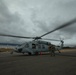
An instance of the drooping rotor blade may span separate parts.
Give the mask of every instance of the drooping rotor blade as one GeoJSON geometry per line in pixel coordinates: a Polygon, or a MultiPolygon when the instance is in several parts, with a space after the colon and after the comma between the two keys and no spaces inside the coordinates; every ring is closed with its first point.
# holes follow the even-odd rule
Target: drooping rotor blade
{"type": "Polygon", "coordinates": [[[23,38],[30,39],[34,39],[36,37],[29,37],[21,36],[17,36],[13,35],[5,34],[0,33],[0,36],[12,37],[19,38],[23,38]]]}
{"type": "Polygon", "coordinates": [[[41,38],[44,40],[56,41],[60,41],[62,40],[51,39],[41,38]]]}
{"type": "Polygon", "coordinates": [[[57,30],[61,29],[70,25],[76,22],[76,18],[72,20],[64,24],[63,24],[60,26],[51,31],[48,32],[40,36],[41,37],[42,37],[51,33],[57,30]]]}

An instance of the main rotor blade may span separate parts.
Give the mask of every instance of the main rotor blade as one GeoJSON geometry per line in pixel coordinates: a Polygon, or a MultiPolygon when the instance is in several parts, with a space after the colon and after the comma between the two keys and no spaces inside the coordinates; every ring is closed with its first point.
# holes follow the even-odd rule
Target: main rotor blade
{"type": "Polygon", "coordinates": [[[0,33],[0,36],[12,37],[19,38],[23,38],[30,39],[34,39],[36,37],[29,37],[21,36],[17,36],[13,35],[5,34],[0,33]]]}
{"type": "Polygon", "coordinates": [[[57,30],[61,29],[70,25],[76,22],[76,18],[72,20],[64,24],[63,24],[60,26],[51,31],[48,32],[40,36],[41,37],[42,37],[51,33],[57,30]]]}
{"type": "Polygon", "coordinates": [[[44,40],[56,41],[60,41],[62,40],[51,39],[41,38],[44,40]]]}

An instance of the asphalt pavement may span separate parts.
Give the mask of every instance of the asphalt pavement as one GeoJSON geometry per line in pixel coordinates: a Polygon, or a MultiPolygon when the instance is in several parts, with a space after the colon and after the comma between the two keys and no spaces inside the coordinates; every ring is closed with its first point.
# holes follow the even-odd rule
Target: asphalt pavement
{"type": "Polygon", "coordinates": [[[23,55],[23,54],[14,53],[12,56],[9,52],[4,52],[0,53],[0,75],[76,75],[76,50],[63,50],[61,54],[58,53],[57,52],[55,57],[51,57],[50,55],[46,53],[41,55],[34,56],[30,56],[26,54],[23,55]]]}

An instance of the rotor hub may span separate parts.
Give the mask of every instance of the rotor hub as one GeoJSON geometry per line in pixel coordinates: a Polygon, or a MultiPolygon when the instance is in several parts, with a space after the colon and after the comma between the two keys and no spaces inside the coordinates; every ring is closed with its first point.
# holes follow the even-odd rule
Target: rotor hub
{"type": "Polygon", "coordinates": [[[35,37],[35,40],[39,39],[43,39],[40,37],[35,37]]]}

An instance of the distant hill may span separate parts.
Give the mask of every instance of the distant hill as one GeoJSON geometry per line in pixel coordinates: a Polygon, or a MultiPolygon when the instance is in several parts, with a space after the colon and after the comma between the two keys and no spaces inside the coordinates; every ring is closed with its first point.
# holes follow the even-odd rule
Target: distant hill
{"type": "Polygon", "coordinates": [[[22,44],[18,44],[10,43],[0,43],[0,45],[5,45],[14,46],[18,46],[22,44]]]}

